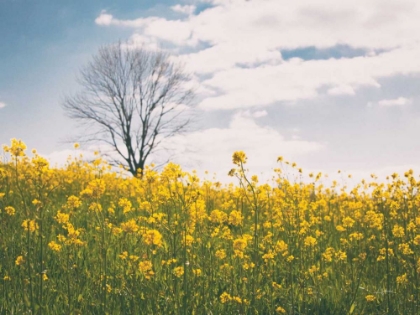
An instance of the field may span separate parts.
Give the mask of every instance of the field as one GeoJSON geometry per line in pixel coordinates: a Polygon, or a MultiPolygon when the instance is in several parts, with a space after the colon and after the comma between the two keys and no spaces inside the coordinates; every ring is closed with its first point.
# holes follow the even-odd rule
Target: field
{"type": "Polygon", "coordinates": [[[385,183],[363,182],[350,191],[342,189],[334,183],[332,187],[323,187],[320,174],[314,174],[312,184],[286,179],[285,166],[299,175],[300,170],[279,158],[273,185],[262,184],[246,170],[246,155],[242,152],[234,152],[232,178],[236,185],[222,185],[218,182],[202,181],[194,173],[186,173],[177,165],[169,163],[160,173],[147,168],[142,179],[129,177],[114,171],[100,157],[89,163],[73,157],[63,169],[51,168],[46,160],[34,152],[30,158],[25,155],[26,145],[14,139],[5,149],[5,159],[0,165],[0,314],[269,314],[420,314],[419,295],[420,260],[420,183],[410,169],[400,176],[393,173],[385,183]]]}

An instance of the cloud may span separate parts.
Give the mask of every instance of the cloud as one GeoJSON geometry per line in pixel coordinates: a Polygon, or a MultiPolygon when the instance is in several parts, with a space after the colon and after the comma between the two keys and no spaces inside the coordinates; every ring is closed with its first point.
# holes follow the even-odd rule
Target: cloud
{"type": "Polygon", "coordinates": [[[263,114],[263,111],[252,113],[248,111],[241,111],[233,115],[233,116],[227,128],[211,128],[193,132],[183,135],[176,136],[170,139],[170,145],[175,149],[174,160],[181,165],[213,172],[216,171],[223,177],[233,166],[231,162],[231,156],[234,151],[243,150],[249,157],[249,162],[247,166],[254,172],[263,172],[271,176],[271,172],[272,168],[276,167],[276,161],[278,156],[283,155],[292,159],[300,156],[314,153],[325,148],[323,144],[311,141],[287,139],[276,130],[266,126],[260,126],[255,122],[255,118],[263,114]]]}
{"type": "Polygon", "coordinates": [[[6,105],[4,102],[0,102],[0,108],[4,108],[6,105]]]}
{"type": "Polygon", "coordinates": [[[348,85],[341,85],[328,89],[327,93],[330,95],[354,95],[355,93],[354,88],[348,85]]]}
{"type": "Polygon", "coordinates": [[[213,77],[202,82],[205,87],[219,92],[213,96],[206,98],[201,102],[200,107],[206,110],[229,109],[271,105],[276,102],[302,100],[314,98],[320,96],[320,89],[325,86],[345,86],[348,91],[362,86],[380,88],[379,78],[388,77],[398,74],[407,74],[413,72],[420,72],[420,62],[412,62],[420,52],[420,46],[409,49],[398,49],[376,56],[321,60],[292,60],[276,65],[265,65],[251,69],[243,68],[230,69],[215,73],[213,77]]]}
{"type": "Polygon", "coordinates": [[[176,5],[171,7],[171,8],[173,11],[181,13],[190,15],[191,14],[195,12],[196,6],[192,5],[182,5],[178,4],[176,5]]]}
{"type": "MultiPolygon", "coordinates": [[[[194,29],[194,38],[198,41],[204,41],[214,44],[219,43],[235,45],[239,43],[258,43],[262,50],[272,47],[295,48],[307,46],[328,47],[344,43],[354,47],[387,48],[392,48],[400,46],[419,38],[414,30],[419,26],[418,15],[420,11],[420,6],[416,0],[402,0],[396,4],[391,1],[372,0],[368,1],[358,0],[356,2],[348,0],[341,1],[339,5],[332,0],[320,0],[315,4],[310,0],[299,1],[292,4],[285,0],[250,1],[236,0],[227,1],[209,1],[212,6],[194,15],[186,17],[182,22],[194,29]]],[[[171,8],[178,10],[192,10],[187,6],[177,5],[171,8]]],[[[128,23],[129,19],[121,22],[128,23]]]]}
{"type": "Polygon", "coordinates": [[[129,27],[134,28],[133,41],[147,42],[147,38],[153,43],[161,41],[172,43],[181,54],[180,58],[190,71],[202,76],[201,84],[206,91],[214,91],[199,105],[203,110],[238,109],[257,106],[265,106],[278,102],[288,102],[319,97],[321,89],[327,87],[327,95],[355,95],[358,87],[380,87],[377,79],[401,74],[420,73],[420,33],[416,31],[420,26],[420,3],[414,0],[403,0],[397,4],[383,0],[356,1],[344,0],[338,4],[331,0],[319,0],[316,5],[310,0],[304,0],[291,4],[285,0],[248,1],[238,0],[221,1],[217,0],[208,0],[210,7],[197,12],[194,6],[174,5],[171,9],[187,15],[177,19],[167,19],[163,17],[149,17],[130,20],[120,20],[105,12],[96,19],[96,24],[129,27]],[[280,51],[314,47],[320,51],[339,45],[367,52],[362,56],[321,60],[304,60],[297,58],[283,59],[280,51]]]}
{"type": "MultiPolygon", "coordinates": [[[[217,172],[216,179],[226,183],[233,180],[226,175],[233,166],[231,159],[233,152],[240,150],[245,151],[249,158],[247,166],[253,174],[265,173],[261,180],[268,180],[274,175],[273,168],[278,167],[277,157],[281,155],[291,159],[313,154],[325,149],[325,145],[317,142],[298,139],[288,139],[272,128],[258,125],[254,120],[265,115],[266,111],[239,111],[231,117],[229,125],[224,128],[211,128],[195,131],[165,139],[148,161],[148,163],[166,161],[169,152],[172,161],[181,165],[186,170],[198,169],[201,177],[204,175],[204,171],[217,172]],[[170,151],[162,150],[164,148],[170,151]]],[[[110,153],[110,148],[104,145],[95,146],[82,147],[78,149],[66,149],[52,152],[43,156],[49,160],[52,166],[64,167],[68,161],[70,156],[80,158],[80,154],[84,155],[81,160],[90,161],[96,158],[92,151],[108,152],[117,159],[118,155],[110,153]]]]}
{"type": "Polygon", "coordinates": [[[268,114],[266,110],[259,110],[261,111],[257,111],[253,113],[253,117],[258,118],[263,117],[268,115],[266,114],[268,114]]]}
{"type": "Polygon", "coordinates": [[[119,26],[133,28],[141,28],[147,25],[151,25],[157,21],[161,20],[165,20],[160,18],[155,17],[141,18],[133,20],[122,20],[114,18],[113,15],[109,14],[104,11],[102,11],[100,15],[95,19],[95,23],[98,25],[103,26],[119,26]]]}
{"type": "Polygon", "coordinates": [[[104,12],[103,12],[95,19],[95,23],[98,25],[104,26],[108,26],[112,24],[113,24],[113,16],[104,12]]]}
{"type": "Polygon", "coordinates": [[[402,106],[407,105],[411,103],[411,99],[409,99],[402,97],[400,97],[396,99],[385,99],[378,102],[379,107],[380,106],[387,107],[402,106]]]}
{"type": "Polygon", "coordinates": [[[258,118],[263,117],[268,115],[266,114],[268,114],[266,110],[262,110],[251,112],[253,111],[247,110],[245,111],[241,111],[241,116],[251,118],[258,118]]]}

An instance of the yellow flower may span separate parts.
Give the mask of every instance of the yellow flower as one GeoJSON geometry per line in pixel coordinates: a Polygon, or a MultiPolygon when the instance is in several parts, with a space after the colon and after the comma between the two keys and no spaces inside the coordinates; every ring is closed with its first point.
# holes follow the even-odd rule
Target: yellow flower
{"type": "Polygon", "coordinates": [[[80,207],[82,203],[81,202],[79,198],[73,195],[69,197],[68,197],[67,201],[67,205],[70,209],[71,208],[75,209],[80,207]]]}
{"type": "Polygon", "coordinates": [[[86,189],[83,191],[81,193],[82,196],[85,195],[89,197],[90,196],[94,198],[97,198],[101,197],[104,193],[106,189],[106,184],[104,180],[102,179],[96,179],[89,182],[89,183],[86,189]]]}
{"type": "Polygon", "coordinates": [[[272,287],[276,289],[280,289],[283,287],[281,285],[275,282],[272,282],[272,287]]]}
{"type": "Polygon", "coordinates": [[[226,251],[223,249],[219,249],[221,250],[217,250],[215,254],[216,257],[220,259],[222,259],[226,258],[226,251]]]}
{"type": "Polygon", "coordinates": [[[134,219],[132,219],[126,222],[121,223],[121,228],[124,232],[129,233],[133,233],[138,231],[139,229],[139,228],[134,219]]]}
{"type": "Polygon", "coordinates": [[[93,212],[102,212],[102,208],[101,204],[94,202],[90,204],[88,209],[93,212]]]}
{"type": "Polygon", "coordinates": [[[222,293],[220,296],[220,300],[222,304],[223,302],[223,304],[231,301],[232,299],[231,295],[226,292],[222,293]]]}
{"type": "Polygon", "coordinates": [[[288,251],[288,247],[287,243],[286,243],[282,240],[278,241],[277,241],[275,248],[275,251],[279,253],[284,253],[288,251]]]}
{"type": "Polygon", "coordinates": [[[304,241],[304,245],[308,247],[312,247],[316,245],[317,244],[317,240],[313,237],[309,236],[307,236],[304,241]]]}
{"type": "Polygon", "coordinates": [[[17,257],[15,261],[15,264],[19,266],[20,265],[22,265],[25,261],[23,257],[23,255],[22,257],[21,255],[17,257]]]}
{"type": "Polygon", "coordinates": [[[64,235],[61,234],[57,235],[57,237],[58,241],[63,243],[64,242],[66,241],[66,237],[64,235]]]}
{"type": "Polygon", "coordinates": [[[404,232],[404,228],[400,226],[397,224],[395,225],[394,226],[392,232],[394,236],[400,238],[404,237],[405,233],[404,232]]]}
{"type": "Polygon", "coordinates": [[[36,231],[39,227],[35,220],[31,220],[27,219],[28,220],[24,220],[21,226],[23,227],[25,231],[29,231],[32,232],[36,231]]]}
{"type": "Polygon", "coordinates": [[[120,259],[125,260],[128,256],[128,252],[127,251],[123,251],[119,256],[120,259]]]}
{"type": "Polygon", "coordinates": [[[262,257],[266,263],[270,260],[273,259],[274,259],[274,255],[273,252],[269,251],[269,252],[263,255],[262,257]]]}
{"type": "Polygon", "coordinates": [[[145,244],[150,245],[162,246],[162,237],[161,233],[157,230],[148,230],[147,232],[143,234],[143,240],[145,244]]]}
{"type": "Polygon", "coordinates": [[[147,260],[148,261],[143,261],[139,262],[139,270],[143,273],[145,273],[153,268],[151,267],[153,266],[151,261],[147,260]]]}
{"type": "Polygon", "coordinates": [[[234,210],[230,213],[228,221],[230,225],[239,226],[242,224],[243,218],[240,212],[236,210],[234,210]]]}
{"type": "Polygon", "coordinates": [[[246,239],[242,238],[241,238],[234,240],[233,245],[234,250],[237,250],[242,251],[247,247],[247,243],[246,239]]]}
{"type": "Polygon", "coordinates": [[[309,273],[313,274],[317,272],[319,269],[317,266],[313,265],[309,268],[309,273]]]}
{"type": "Polygon", "coordinates": [[[348,216],[344,218],[343,221],[343,226],[346,227],[352,227],[354,225],[355,221],[356,220],[353,220],[350,216],[349,218],[348,216]]]}
{"type": "Polygon", "coordinates": [[[410,244],[403,243],[398,246],[399,250],[405,255],[411,255],[415,253],[411,250],[411,249],[409,245],[410,244]]]}
{"type": "Polygon", "coordinates": [[[63,213],[59,211],[58,210],[56,217],[55,215],[55,219],[58,223],[62,224],[66,224],[69,220],[69,216],[70,218],[69,214],[63,213]]]}
{"type": "Polygon", "coordinates": [[[346,261],[347,257],[347,254],[344,252],[340,250],[341,251],[339,251],[335,254],[336,258],[340,261],[346,261]]]}
{"type": "Polygon", "coordinates": [[[150,278],[154,276],[155,272],[152,270],[153,266],[152,262],[148,260],[144,261],[141,261],[139,264],[139,269],[147,280],[152,279],[150,278]]]}
{"type": "Polygon", "coordinates": [[[180,266],[179,267],[175,267],[173,270],[173,273],[176,277],[181,278],[179,277],[183,276],[184,272],[184,267],[180,266]]]}
{"type": "Polygon", "coordinates": [[[6,206],[8,207],[4,207],[6,208],[4,209],[6,213],[10,216],[16,215],[15,214],[15,209],[11,206],[6,206]]]}
{"type": "Polygon", "coordinates": [[[194,237],[190,235],[187,235],[185,238],[186,246],[190,246],[192,245],[194,241],[194,237]]]}
{"type": "Polygon", "coordinates": [[[329,247],[328,247],[322,255],[323,259],[328,262],[332,262],[332,258],[335,250],[333,249],[335,248],[329,247]]]}
{"type": "Polygon", "coordinates": [[[286,312],[286,311],[283,307],[279,306],[276,308],[276,313],[279,314],[285,314],[286,312]]]}
{"type": "Polygon", "coordinates": [[[375,301],[376,297],[373,295],[366,295],[365,298],[367,302],[371,302],[375,301]]]}
{"type": "Polygon", "coordinates": [[[337,231],[341,232],[346,231],[346,227],[345,229],[342,225],[337,225],[336,228],[337,231]]]}
{"type": "Polygon", "coordinates": [[[402,275],[397,277],[396,280],[397,284],[402,285],[404,285],[408,283],[407,275],[406,273],[402,275]]]}
{"type": "Polygon", "coordinates": [[[222,224],[228,220],[228,217],[226,213],[222,211],[215,209],[217,210],[213,210],[210,214],[210,220],[214,223],[222,224]]]}
{"type": "Polygon", "coordinates": [[[60,250],[61,252],[61,245],[53,241],[51,241],[48,245],[51,250],[59,252],[60,250]]]}
{"type": "Polygon", "coordinates": [[[34,199],[32,202],[33,205],[38,206],[36,205],[41,205],[41,201],[37,200],[39,199],[34,199]]]}
{"type": "Polygon", "coordinates": [[[11,146],[9,147],[7,146],[3,146],[3,150],[6,152],[8,152],[12,155],[16,157],[23,156],[25,156],[24,150],[25,151],[27,147],[26,146],[21,140],[18,140],[14,138],[12,139],[11,140],[11,146]]]}
{"type": "Polygon", "coordinates": [[[364,236],[363,234],[358,232],[355,232],[349,235],[350,242],[351,241],[357,240],[361,240],[365,237],[364,236]]]}
{"type": "Polygon", "coordinates": [[[234,164],[239,166],[246,163],[247,158],[244,152],[242,151],[237,151],[233,153],[232,159],[234,164]]]}
{"type": "Polygon", "coordinates": [[[121,198],[118,203],[119,206],[122,207],[123,211],[124,214],[130,212],[132,209],[132,204],[129,200],[125,198],[121,198]]]}
{"type": "Polygon", "coordinates": [[[121,234],[123,231],[122,229],[117,227],[113,227],[112,230],[112,234],[116,236],[117,235],[121,234]]]}
{"type": "Polygon", "coordinates": [[[416,245],[420,245],[420,235],[416,235],[413,241],[414,244],[416,245]]]}

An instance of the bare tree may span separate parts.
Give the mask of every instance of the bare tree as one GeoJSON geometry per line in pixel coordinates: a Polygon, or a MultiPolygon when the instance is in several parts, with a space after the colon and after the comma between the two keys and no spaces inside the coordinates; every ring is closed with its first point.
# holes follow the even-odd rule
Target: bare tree
{"type": "MultiPolygon", "coordinates": [[[[102,47],[89,63],[81,71],[79,82],[82,87],[81,93],[64,98],[63,106],[68,116],[87,126],[87,132],[83,137],[84,141],[106,144],[121,158],[132,174],[142,176],[146,161],[150,156],[161,144],[163,140],[183,132],[191,121],[191,117],[184,111],[190,109],[194,93],[190,86],[190,77],[185,71],[182,65],[172,60],[170,55],[163,51],[152,51],[142,48],[131,48],[120,42],[116,44],[102,47]]],[[[112,163],[121,163],[121,160],[109,157],[112,163]]]]}

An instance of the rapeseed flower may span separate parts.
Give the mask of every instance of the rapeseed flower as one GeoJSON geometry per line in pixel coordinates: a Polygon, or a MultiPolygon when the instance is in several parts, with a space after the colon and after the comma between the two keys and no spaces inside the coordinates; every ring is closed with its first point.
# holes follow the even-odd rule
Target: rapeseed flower
{"type": "Polygon", "coordinates": [[[175,267],[173,270],[173,274],[177,277],[179,278],[183,276],[184,272],[184,267],[180,266],[179,267],[175,267]]]}
{"type": "Polygon", "coordinates": [[[61,247],[62,247],[61,245],[53,241],[52,241],[48,243],[48,247],[52,250],[57,252],[61,251],[61,247]]]}
{"type": "Polygon", "coordinates": [[[25,231],[34,232],[39,228],[39,227],[35,220],[31,220],[27,219],[28,220],[24,220],[21,226],[22,226],[25,231]]]}
{"type": "Polygon", "coordinates": [[[237,151],[233,153],[232,159],[233,163],[239,166],[246,163],[247,158],[244,152],[242,151],[237,151]]]}
{"type": "Polygon", "coordinates": [[[143,235],[143,240],[146,245],[154,245],[159,247],[162,246],[162,237],[161,233],[157,230],[153,229],[155,230],[147,230],[143,235]]]}
{"type": "Polygon", "coordinates": [[[22,257],[21,255],[17,257],[15,261],[15,263],[17,266],[22,265],[25,261],[23,257],[23,255],[22,257]]]}
{"type": "Polygon", "coordinates": [[[16,211],[14,210],[16,209],[11,206],[6,206],[8,207],[4,207],[6,208],[4,209],[6,213],[10,216],[14,216],[16,211]]]}

